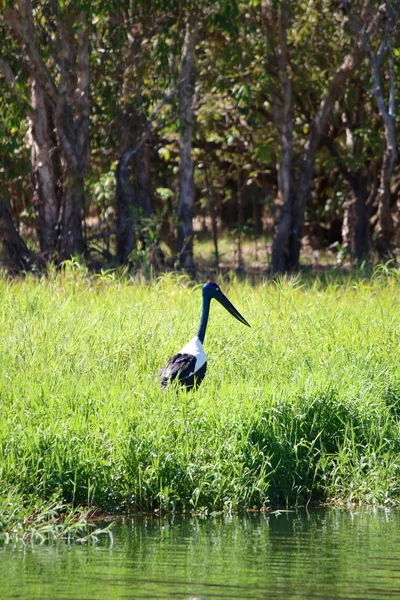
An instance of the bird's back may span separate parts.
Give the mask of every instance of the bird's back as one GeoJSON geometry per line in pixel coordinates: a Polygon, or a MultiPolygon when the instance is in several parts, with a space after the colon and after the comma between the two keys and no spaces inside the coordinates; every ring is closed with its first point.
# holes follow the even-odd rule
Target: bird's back
{"type": "Polygon", "coordinates": [[[200,384],[205,375],[207,366],[206,357],[203,347],[197,336],[196,336],[170,359],[165,367],[161,371],[161,384],[164,389],[172,381],[177,380],[189,390],[200,384]]]}

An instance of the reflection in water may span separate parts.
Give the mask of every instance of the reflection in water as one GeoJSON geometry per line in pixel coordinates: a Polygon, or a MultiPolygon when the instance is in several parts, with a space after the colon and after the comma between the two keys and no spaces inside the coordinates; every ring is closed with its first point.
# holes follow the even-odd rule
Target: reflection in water
{"type": "Polygon", "coordinates": [[[344,599],[400,599],[400,510],[375,509],[350,512],[343,510],[319,510],[311,512],[281,512],[266,516],[255,515],[195,519],[143,517],[121,519],[114,528],[114,543],[88,547],[68,546],[32,547],[4,547],[0,549],[0,582],[1,598],[68,600],[171,598],[187,599],[191,597],[242,599],[269,599],[302,600],[311,598],[339,600],[344,599]]]}

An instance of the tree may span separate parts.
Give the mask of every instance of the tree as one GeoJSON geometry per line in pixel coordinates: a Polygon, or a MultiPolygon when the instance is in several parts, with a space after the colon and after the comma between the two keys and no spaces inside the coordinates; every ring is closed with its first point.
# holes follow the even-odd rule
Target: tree
{"type": "Polygon", "coordinates": [[[62,169],[56,136],[53,111],[48,98],[36,81],[31,80],[31,95],[30,102],[32,110],[29,114],[29,132],[31,152],[31,174],[33,186],[33,196],[32,201],[35,208],[37,229],[41,253],[49,258],[54,257],[58,243],[60,211],[62,200],[62,190],[60,184],[62,169]]]}
{"type": "Polygon", "coordinates": [[[53,253],[57,249],[61,257],[68,257],[75,253],[85,253],[86,247],[83,232],[84,206],[84,178],[88,171],[90,155],[89,132],[90,102],[89,86],[90,80],[88,6],[75,3],[66,3],[61,6],[57,3],[38,5],[34,14],[31,0],[19,0],[16,9],[5,6],[4,21],[19,42],[23,56],[23,63],[28,73],[31,107],[32,170],[34,175],[39,234],[42,250],[46,253],[53,253]],[[59,167],[61,171],[61,186],[59,186],[59,167]],[[39,19],[40,29],[36,24],[39,19]]]}
{"type": "Polygon", "coordinates": [[[376,120],[373,112],[370,108],[365,90],[367,86],[362,75],[358,73],[352,80],[351,84],[341,98],[334,115],[327,135],[324,140],[325,145],[333,157],[342,178],[349,185],[349,194],[344,204],[343,225],[342,229],[343,245],[347,253],[358,261],[368,260],[371,248],[371,220],[372,209],[376,194],[377,153],[380,145],[380,141],[376,134],[376,120]],[[369,144],[370,152],[365,149],[369,144]]]}
{"type": "Polygon", "coordinates": [[[376,24],[372,17],[373,0],[364,0],[359,19],[355,18],[351,25],[354,32],[354,42],[326,84],[326,88],[320,96],[315,114],[309,125],[309,132],[295,169],[291,156],[292,152],[291,139],[284,121],[290,120],[291,90],[289,70],[289,58],[287,48],[290,2],[283,0],[277,8],[272,2],[266,4],[266,15],[267,31],[272,44],[271,55],[279,66],[280,96],[279,104],[275,101],[275,120],[280,138],[283,173],[279,178],[279,189],[282,200],[282,206],[273,245],[272,267],[275,274],[298,268],[301,245],[301,239],[305,218],[305,208],[310,196],[317,150],[325,133],[329,118],[335,102],[344,88],[351,75],[359,65],[365,53],[365,38],[367,33],[371,33],[376,24]],[[278,28],[279,34],[278,38],[273,36],[273,24],[277,20],[279,24],[278,28]]]}
{"type": "Polygon", "coordinates": [[[150,172],[148,150],[145,138],[149,135],[149,124],[146,112],[146,102],[144,96],[144,80],[146,68],[149,61],[146,50],[156,32],[154,20],[155,15],[151,13],[149,4],[131,0],[121,5],[121,12],[119,20],[123,26],[122,32],[123,40],[119,58],[122,69],[122,78],[119,91],[118,112],[118,119],[120,134],[120,153],[116,173],[117,227],[117,257],[120,262],[126,260],[136,246],[138,230],[141,216],[148,218],[154,213],[150,193],[150,172]],[[131,161],[133,165],[132,174],[129,168],[131,161]],[[132,178],[133,184],[129,183],[132,178]]]}
{"type": "Polygon", "coordinates": [[[372,0],[355,0],[346,3],[336,0],[193,2],[170,0],[138,0],[73,2],[0,0],[0,156],[0,188],[17,234],[37,246],[45,260],[60,259],[80,252],[97,263],[99,257],[140,266],[150,255],[163,225],[168,224],[169,261],[193,272],[194,217],[201,217],[204,233],[211,226],[216,258],[221,258],[217,238],[220,226],[240,243],[247,234],[266,234],[265,248],[270,251],[270,235],[275,225],[272,253],[273,270],[277,273],[298,267],[303,230],[320,239],[343,226],[343,243],[359,261],[369,257],[372,223],[382,258],[389,256],[395,241],[393,205],[399,185],[394,113],[398,65],[395,61],[397,4],[384,0],[380,10],[372,0]],[[95,240],[104,239],[103,249],[95,240]]]}
{"type": "Polygon", "coordinates": [[[383,157],[378,194],[378,224],[376,242],[376,247],[381,260],[386,260],[393,257],[391,246],[394,234],[394,228],[390,205],[391,189],[391,183],[396,155],[395,114],[395,81],[393,59],[392,37],[398,9],[389,2],[385,2],[379,9],[384,21],[383,35],[377,51],[375,53],[369,38],[366,43],[372,72],[372,92],[375,98],[384,127],[384,133],[386,145],[383,157]],[[382,82],[381,71],[385,56],[387,56],[389,89],[388,90],[388,103],[385,102],[382,82]]]}
{"type": "Polygon", "coordinates": [[[193,253],[193,225],[194,191],[192,152],[192,142],[194,119],[195,49],[198,29],[194,21],[195,17],[187,18],[179,79],[179,110],[180,132],[179,140],[180,150],[179,177],[179,196],[177,209],[178,229],[177,249],[180,265],[191,272],[194,268],[193,253]]]}

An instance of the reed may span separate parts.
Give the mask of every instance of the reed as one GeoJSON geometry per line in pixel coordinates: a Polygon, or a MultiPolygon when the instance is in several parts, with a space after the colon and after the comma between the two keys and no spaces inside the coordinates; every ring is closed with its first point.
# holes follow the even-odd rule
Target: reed
{"type": "Polygon", "coordinates": [[[28,498],[14,489],[2,490],[0,497],[0,545],[21,543],[26,544],[39,544],[55,542],[78,543],[82,544],[97,543],[100,537],[106,537],[112,542],[111,524],[98,527],[93,521],[93,512],[90,508],[74,507],[63,504],[57,499],[45,501],[32,497],[28,498]]]}
{"type": "Polygon", "coordinates": [[[399,354],[400,324],[400,279],[398,271],[381,268],[365,279],[362,271],[345,277],[334,273],[317,279],[305,278],[254,283],[232,279],[220,285],[253,328],[244,328],[219,306],[213,304],[205,344],[209,359],[208,374],[198,391],[189,393],[172,388],[161,391],[157,371],[196,331],[201,309],[201,289],[182,276],[166,275],[149,283],[108,272],[95,277],[74,261],[57,274],[50,269],[47,277],[12,280],[0,277],[0,481],[2,489],[42,502],[56,501],[73,506],[96,506],[107,512],[156,509],[199,511],[233,510],[324,501],[378,503],[397,503],[400,496],[400,377],[399,354]]]}

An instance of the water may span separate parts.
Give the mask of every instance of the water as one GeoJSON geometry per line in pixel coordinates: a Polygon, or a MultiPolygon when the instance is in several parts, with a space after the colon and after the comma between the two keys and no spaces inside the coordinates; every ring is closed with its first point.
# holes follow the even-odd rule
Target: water
{"type": "Polygon", "coordinates": [[[61,545],[49,546],[5,546],[0,549],[0,600],[17,599],[85,600],[124,599],[187,599],[192,596],[214,599],[275,599],[296,600],[315,599],[332,600],[351,599],[364,600],[400,598],[400,510],[375,509],[350,512],[343,510],[319,510],[311,512],[282,512],[265,517],[258,515],[196,519],[142,517],[119,520],[113,531],[113,544],[106,542],[87,547],[61,545]]]}

